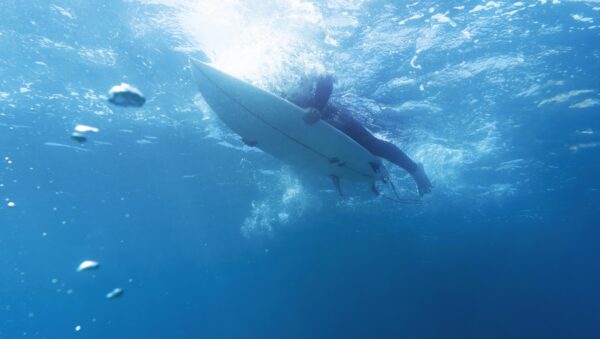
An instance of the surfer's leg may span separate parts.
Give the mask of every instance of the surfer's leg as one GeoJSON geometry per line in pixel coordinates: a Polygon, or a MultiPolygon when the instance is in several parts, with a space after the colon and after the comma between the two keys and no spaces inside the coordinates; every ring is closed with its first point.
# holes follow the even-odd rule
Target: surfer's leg
{"type": "Polygon", "coordinates": [[[422,196],[432,191],[432,185],[424,170],[423,164],[417,164],[400,149],[395,145],[389,142],[373,137],[370,147],[366,147],[375,155],[382,157],[406,170],[411,175],[417,186],[419,194],[422,196]]]}
{"type": "Polygon", "coordinates": [[[401,167],[411,174],[417,169],[417,164],[405,153],[399,148],[395,145],[389,142],[373,137],[370,149],[372,153],[378,156],[382,157],[395,164],[401,167]]]}
{"type": "Polygon", "coordinates": [[[432,185],[428,177],[425,172],[422,164],[418,164],[408,157],[405,153],[392,143],[375,138],[377,141],[374,141],[372,154],[380,156],[401,167],[407,171],[410,174],[417,185],[418,191],[421,196],[428,193],[431,193],[432,189],[432,185]]]}
{"type": "Polygon", "coordinates": [[[330,121],[330,123],[353,139],[373,154],[383,158],[397,165],[405,170],[412,176],[416,183],[420,195],[431,193],[432,185],[424,171],[423,165],[416,163],[398,147],[394,144],[377,138],[371,133],[357,120],[347,114],[338,115],[339,119],[330,121]]]}
{"type": "Polygon", "coordinates": [[[417,164],[411,159],[399,148],[395,145],[391,143],[377,138],[362,125],[362,124],[352,117],[348,115],[343,115],[340,123],[333,125],[349,136],[375,155],[384,158],[408,171],[406,172],[413,173],[417,168],[417,164]]]}

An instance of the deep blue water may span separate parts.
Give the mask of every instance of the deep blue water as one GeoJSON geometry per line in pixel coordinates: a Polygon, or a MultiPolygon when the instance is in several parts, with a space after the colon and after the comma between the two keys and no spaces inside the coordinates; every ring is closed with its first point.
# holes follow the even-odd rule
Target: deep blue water
{"type": "MultiPolygon", "coordinates": [[[[240,0],[38,1],[0,0],[0,338],[600,338],[600,224],[598,217],[600,201],[600,1],[589,0],[501,2],[459,1],[240,0]],[[340,198],[327,180],[289,167],[265,154],[245,147],[211,112],[197,92],[188,67],[189,56],[211,60],[217,67],[278,94],[292,89],[302,75],[325,71],[336,74],[334,100],[352,109],[371,130],[396,143],[424,165],[436,187],[420,206],[404,205],[372,196],[368,187],[348,184],[349,195],[340,198]],[[110,106],[106,92],[120,82],[132,83],[145,93],[148,102],[141,109],[110,106]],[[83,146],[69,138],[77,123],[100,128],[83,146]],[[102,267],[92,272],[75,272],[82,260],[97,260],[102,267]],[[104,295],[118,286],[125,290],[123,297],[109,301],[104,295]]],[[[389,166],[404,197],[415,197],[414,185],[402,171],[389,166]]]]}

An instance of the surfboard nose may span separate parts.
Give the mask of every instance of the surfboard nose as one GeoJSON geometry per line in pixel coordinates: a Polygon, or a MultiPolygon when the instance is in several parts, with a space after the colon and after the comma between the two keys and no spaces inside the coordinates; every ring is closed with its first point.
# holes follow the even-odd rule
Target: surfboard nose
{"type": "Polygon", "coordinates": [[[190,64],[190,66],[195,67],[199,67],[200,64],[203,64],[203,62],[195,58],[191,57],[188,60],[190,64]]]}
{"type": "Polygon", "coordinates": [[[218,91],[214,80],[219,79],[219,75],[222,73],[211,66],[204,62],[194,58],[190,58],[189,60],[193,78],[196,85],[198,89],[204,95],[206,100],[206,96],[213,92],[218,91]]]}
{"type": "Polygon", "coordinates": [[[206,77],[205,72],[206,67],[208,67],[205,63],[197,59],[189,57],[189,63],[192,73],[192,75],[196,83],[203,81],[206,77]]]}
{"type": "Polygon", "coordinates": [[[234,93],[242,81],[220,70],[219,70],[205,62],[194,58],[189,58],[193,77],[200,91],[204,92],[208,90],[223,90],[234,93]]]}

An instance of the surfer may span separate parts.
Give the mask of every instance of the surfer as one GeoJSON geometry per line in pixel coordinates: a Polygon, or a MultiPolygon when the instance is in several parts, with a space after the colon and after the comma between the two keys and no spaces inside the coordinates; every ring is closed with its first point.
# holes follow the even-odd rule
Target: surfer
{"type": "Polygon", "coordinates": [[[314,84],[310,84],[311,90],[307,93],[300,95],[293,95],[288,99],[292,102],[306,110],[304,121],[311,125],[322,119],[323,120],[347,135],[375,155],[383,158],[399,166],[408,172],[412,177],[416,183],[420,196],[431,192],[432,185],[424,170],[423,165],[415,162],[398,147],[394,144],[376,137],[363,126],[358,120],[353,117],[351,112],[345,108],[334,104],[329,100],[333,90],[333,77],[329,75],[324,75],[317,78],[314,84]]]}

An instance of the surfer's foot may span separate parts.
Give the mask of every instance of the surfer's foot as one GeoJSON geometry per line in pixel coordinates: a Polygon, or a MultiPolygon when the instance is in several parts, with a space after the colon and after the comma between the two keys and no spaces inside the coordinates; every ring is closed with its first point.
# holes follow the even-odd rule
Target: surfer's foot
{"type": "Polygon", "coordinates": [[[422,196],[425,194],[431,193],[432,189],[432,185],[424,170],[424,168],[422,164],[418,164],[416,169],[411,175],[415,181],[420,195],[422,196]]]}
{"type": "Polygon", "coordinates": [[[305,109],[305,113],[303,117],[303,119],[307,124],[312,125],[313,125],[321,119],[321,112],[313,107],[310,107],[305,109]]]}

